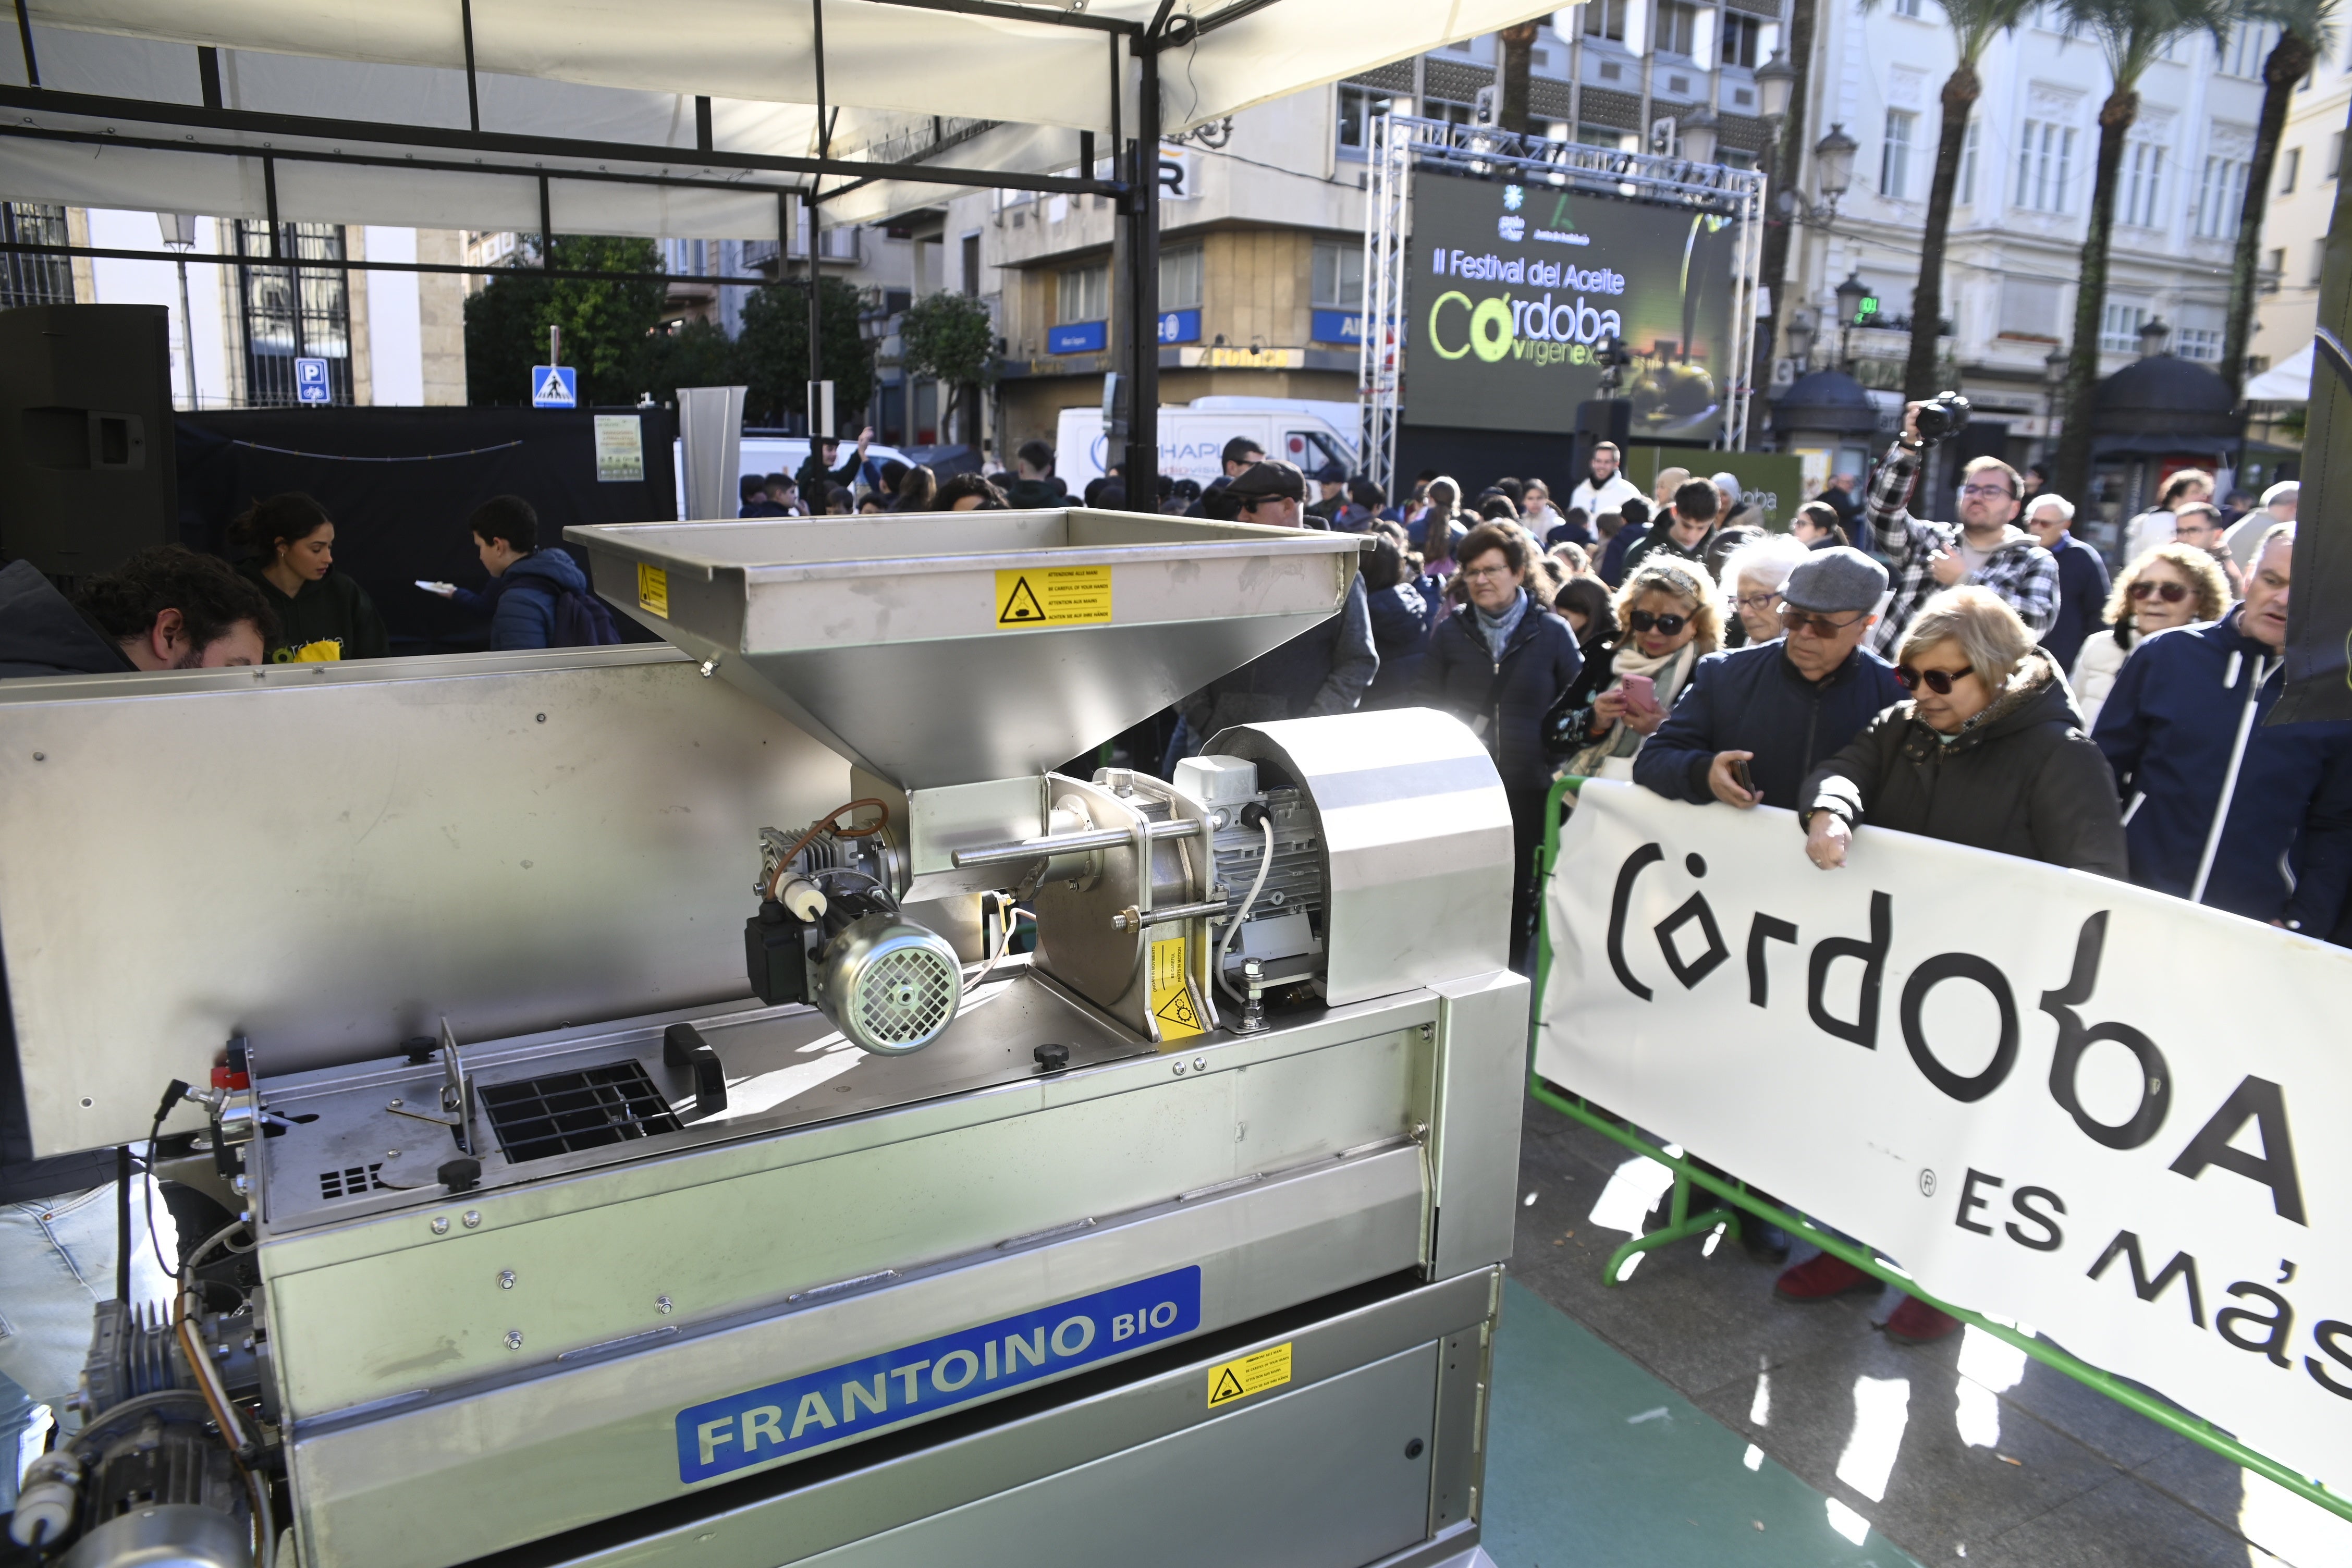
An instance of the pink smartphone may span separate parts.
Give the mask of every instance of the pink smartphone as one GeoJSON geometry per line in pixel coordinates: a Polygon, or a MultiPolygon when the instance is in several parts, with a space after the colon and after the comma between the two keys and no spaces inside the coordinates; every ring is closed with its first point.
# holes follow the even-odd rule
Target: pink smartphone
{"type": "Polygon", "coordinates": [[[1643,675],[1629,675],[1623,678],[1622,684],[1622,694],[1629,709],[1645,715],[1659,710],[1653,678],[1643,675]]]}

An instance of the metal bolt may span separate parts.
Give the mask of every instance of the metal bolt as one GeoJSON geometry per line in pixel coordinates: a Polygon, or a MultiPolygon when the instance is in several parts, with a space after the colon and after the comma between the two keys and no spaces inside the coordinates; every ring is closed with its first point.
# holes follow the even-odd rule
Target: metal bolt
{"type": "Polygon", "coordinates": [[[429,1225],[434,1235],[440,1236],[447,1234],[450,1228],[450,1221],[446,1215],[439,1215],[432,1218],[429,1225]]]}
{"type": "Polygon", "coordinates": [[[547,715],[543,712],[536,714],[535,718],[536,721],[543,724],[547,720],[547,715]]]}
{"type": "Polygon", "coordinates": [[[707,679],[712,676],[718,667],[719,660],[715,658],[702,661],[699,667],[699,672],[702,677],[707,679]]]}
{"type": "Polygon", "coordinates": [[[523,1342],[522,1331],[518,1329],[509,1329],[504,1337],[504,1342],[510,1351],[520,1351],[523,1342]]]}
{"type": "Polygon", "coordinates": [[[461,1222],[467,1229],[478,1228],[481,1223],[481,1216],[478,1211],[467,1210],[461,1215],[461,1222]]]}
{"type": "Polygon", "coordinates": [[[385,1160],[396,1160],[401,1156],[402,1151],[398,1149],[392,1149],[387,1151],[385,1156],[385,1160]]]}
{"type": "Polygon", "coordinates": [[[1192,1069],[1197,1072],[1205,1070],[1205,1058],[1202,1057],[1195,1057],[1192,1061],[1192,1069]]]}
{"type": "Polygon", "coordinates": [[[32,759],[37,763],[46,761],[46,753],[42,752],[35,752],[32,759]]]}
{"type": "Polygon", "coordinates": [[[400,1099],[393,1099],[388,1103],[388,1109],[398,1110],[404,1106],[404,1100],[400,1099]]]}
{"type": "Polygon", "coordinates": [[[1173,1064],[1173,1072],[1175,1076],[1181,1077],[1186,1072],[1186,1066],[1181,1059],[1173,1064]]]}
{"type": "Polygon", "coordinates": [[[515,1287],[516,1276],[512,1269],[500,1270],[499,1277],[499,1287],[503,1289],[510,1290],[515,1287]]]}
{"type": "Polygon", "coordinates": [[[667,1294],[656,1296],[655,1304],[657,1311],[663,1315],[670,1315],[674,1310],[674,1302],[667,1294]]]}

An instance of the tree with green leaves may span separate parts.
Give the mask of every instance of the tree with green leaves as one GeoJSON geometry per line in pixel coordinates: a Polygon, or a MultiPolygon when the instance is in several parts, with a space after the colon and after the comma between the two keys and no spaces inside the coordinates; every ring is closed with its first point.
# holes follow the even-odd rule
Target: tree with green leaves
{"type": "Polygon", "coordinates": [[[2239,11],[2234,0],[2061,0],[2071,30],[2091,34],[2104,55],[2113,86],[2097,116],[2100,132],[2088,230],[2080,252],[2077,300],[2064,390],[2065,422],[2058,447],[2057,491],[2087,505],[2092,478],[2100,331],[2107,285],[2115,206],[2126,138],[2139,110],[2138,84],[2147,70],[2174,41],[2202,31],[2221,42],[2239,11]]]}
{"type": "Polygon", "coordinates": [[[908,376],[934,379],[947,384],[950,390],[947,407],[940,413],[941,432],[954,428],[953,415],[960,398],[997,379],[994,325],[986,306],[978,299],[950,290],[940,290],[917,300],[903,313],[899,329],[902,364],[908,376]]]}
{"type": "MultiPolygon", "coordinates": [[[[562,328],[563,361],[576,369],[583,405],[630,405],[646,388],[636,384],[645,358],[646,337],[657,329],[667,287],[657,278],[551,279],[527,263],[500,273],[465,302],[465,331],[469,404],[479,405],[528,404],[531,366],[545,363],[550,324],[562,328]]],[[[659,249],[651,240],[587,236],[555,236],[548,245],[548,265],[563,270],[656,274],[663,270],[659,249]]]]}
{"type": "MultiPolygon", "coordinates": [[[[803,279],[755,289],[746,300],[737,345],[740,371],[747,386],[746,422],[776,425],[785,414],[806,414],[809,372],[807,286],[803,279]]],[[[860,333],[858,289],[840,279],[826,276],[820,281],[820,342],[824,377],[835,383],[835,407],[854,436],[876,386],[873,344],[860,333]]]]}
{"type": "Polygon", "coordinates": [[[2242,393],[2252,326],[2262,229],[2284,127],[2296,86],[2311,72],[2315,59],[2334,48],[2336,0],[2255,0],[2238,26],[2276,23],[2281,32],[2263,66],[2264,93],[2238,222],[2221,370],[2234,399],[2242,393]]]}
{"type": "MultiPolygon", "coordinates": [[[[1911,331],[1904,383],[1906,400],[1927,400],[1943,390],[1937,341],[1943,326],[1942,287],[1950,216],[1970,119],[1984,87],[1978,68],[1984,52],[1997,36],[2012,30],[2038,0],[1939,0],[1958,51],[1957,64],[1941,89],[1939,138],[1926,210],[1926,224],[1911,313],[1911,331]]],[[[1878,0],[1864,0],[1864,8],[1874,6],[1878,0]]]]}

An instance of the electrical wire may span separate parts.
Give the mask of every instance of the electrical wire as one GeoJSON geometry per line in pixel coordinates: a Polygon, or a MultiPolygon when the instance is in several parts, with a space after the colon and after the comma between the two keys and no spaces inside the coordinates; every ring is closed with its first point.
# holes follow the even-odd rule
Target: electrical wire
{"type": "Polygon", "coordinates": [[[872,797],[861,797],[835,809],[818,819],[779,860],[777,871],[768,885],[767,897],[776,899],[782,880],[803,850],[824,832],[831,831],[836,838],[857,838],[870,837],[880,832],[890,820],[889,807],[884,800],[872,797]],[[836,818],[865,806],[871,806],[880,814],[876,822],[866,827],[844,829],[833,826],[836,818]]]}
{"type": "Polygon", "coordinates": [[[1003,900],[1000,916],[1003,929],[995,952],[971,984],[974,990],[986,982],[1009,953],[1010,946],[1019,922],[1024,919],[1035,925],[1036,918],[1033,912],[1017,907],[1012,900],[997,892],[991,895],[1003,900]]]}
{"type": "Polygon", "coordinates": [[[1269,873],[1274,851],[1274,823],[1270,812],[1262,819],[1265,839],[1264,852],[1258,871],[1239,910],[1227,922],[1220,938],[1213,967],[1216,983],[1234,1000],[1246,1005],[1246,998],[1232,984],[1225,973],[1225,960],[1233,936],[1250,913],[1269,873]]]}

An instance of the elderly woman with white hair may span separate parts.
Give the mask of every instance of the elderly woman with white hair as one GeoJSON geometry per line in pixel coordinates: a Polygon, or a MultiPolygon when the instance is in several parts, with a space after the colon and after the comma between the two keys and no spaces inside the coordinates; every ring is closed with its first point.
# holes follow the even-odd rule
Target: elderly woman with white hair
{"type": "Polygon", "coordinates": [[[1774,641],[1783,634],[1780,619],[1781,589],[1794,567],[1806,560],[1811,552],[1805,544],[1787,534],[1764,534],[1738,548],[1727,557],[1721,579],[1741,635],[1738,646],[1750,646],[1774,641]]]}
{"type": "Polygon", "coordinates": [[[2072,671],[2085,641],[2104,626],[2109,591],[2109,573],[2098,552],[2072,536],[2071,526],[2076,509],[2069,500],[2052,491],[2029,497],[2020,521],[2054,559],[2058,567],[2060,592],[2055,621],[2042,637],[2042,645],[2063,670],[2072,671]]]}

